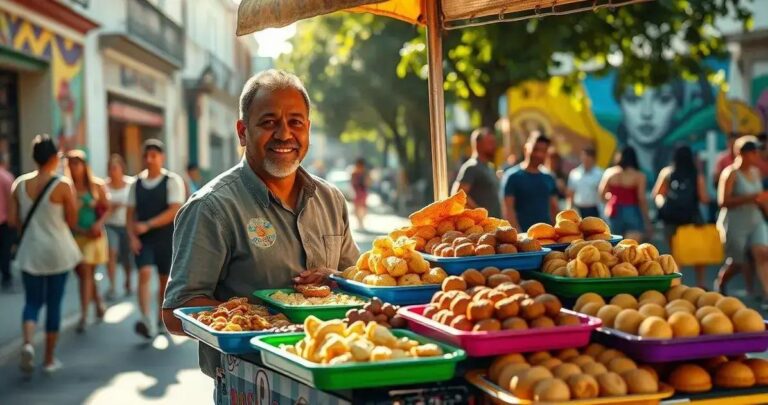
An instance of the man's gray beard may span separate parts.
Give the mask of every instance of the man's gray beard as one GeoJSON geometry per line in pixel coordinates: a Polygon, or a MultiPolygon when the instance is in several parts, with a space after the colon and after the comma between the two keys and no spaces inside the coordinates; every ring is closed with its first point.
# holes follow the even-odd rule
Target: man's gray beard
{"type": "Polygon", "coordinates": [[[296,159],[291,163],[287,165],[277,163],[268,158],[264,159],[264,170],[272,176],[276,178],[284,178],[289,176],[295,172],[299,167],[301,163],[301,159],[296,159]]]}

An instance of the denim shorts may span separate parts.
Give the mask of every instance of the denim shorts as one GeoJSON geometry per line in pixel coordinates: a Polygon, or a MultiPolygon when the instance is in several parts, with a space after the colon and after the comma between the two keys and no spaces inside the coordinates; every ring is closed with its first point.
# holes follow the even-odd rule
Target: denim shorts
{"type": "Polygon", "coordinates": [[[118,253],[117,262],[124,262],[131,259],[132,255],[129,238],[125,227],[112,225],[107,225],[106,230],[108,241],[110,251],[114,251],[118,253]]]}
{"type": "Polygon", "coordinates": [[[638,205],[620,205],[615,207],[615,211],[609,219],[609,225],[613,234],[624,235],[631,232],[641,233],[645,230],[642,213],[638,205]]]}

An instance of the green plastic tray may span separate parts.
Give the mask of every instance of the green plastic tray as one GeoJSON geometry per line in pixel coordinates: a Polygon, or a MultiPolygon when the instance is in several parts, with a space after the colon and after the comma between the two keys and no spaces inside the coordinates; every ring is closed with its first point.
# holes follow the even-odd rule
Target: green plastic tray
{"type": "MultiPolygon", "coordinates": [[[[362,308],[364,304],[352,305],[327,305],[297,306],[287,305],[271,298],[272,294],[279,291],[286,293],[292,293],[296,290],[290,289],[267,289],[254,291],[252,295],[261,300],[270,308],[287,316],[290,321],[296,323],[303,323],[308,316],[313,315],[321,320],[328,320],[345,318],[346,312],[350,309],[362,308]]],[[[366,302],[370,301],[367,297],[334,290],[334,293],[344,294],[356,297],[366,302]]]]}
{"type": "Polygon", "coordinates": [[[269,367],[308,385],[323,390],[340,390],[424,383],[450,380],[454,377],[456,364],[467,356],[463,350],[432,340],[403,329],[394,329],[393,334],[398,337],[407,337],[423,343],[434,343],[443,349],[445,355],[437,357],[410,359],[403,359],[366,363],[353,363],[337,365],[327,365],[315,363],[279,349],[280,344],[294,344],[305,337],[305,333],[295,333],[260,336],[251,340],[250,344],[261,352],[262,361],[269,367]]]}
{"type": "Polygon", "coordinates": [[[593,292],[605,297],[611,297],[621,293],[625,293],[637,296],[648,290],[655,290],[663,292],[669,289],[673,280],[682,277],[682,273],[676,273],[660,276],[619,277],[607,278],[573,278],[557,276],[541,272],[525,272],[524,277],[538,280],[543,284],[547,292],[562,298],[577,298],[586,292],[593,292]]]}

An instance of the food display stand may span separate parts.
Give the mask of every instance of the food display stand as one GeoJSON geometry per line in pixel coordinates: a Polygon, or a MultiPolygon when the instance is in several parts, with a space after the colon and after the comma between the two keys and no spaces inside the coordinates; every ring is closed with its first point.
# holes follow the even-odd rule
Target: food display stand
{"type": "MultiPolygon", "coordinates": [[[[331,2],[323,0],[243,0],[239,6],[237,34],[243,35],[266,28],[285,26],[297,20],[342,10],[379,14],[426,26],[427,32],[429,71],[430,131],[433,160],[433,177],[436,201],[448,198],[447,164],[442,65],[442,34],[444,30],[503,21],[513,21],[546,15],[554,15],[639,2],[635,0],[624,1],[582,0],[537,1],[533,0],[341,0],[331,2]]],[[[454,376],[443,381],[381,387],[332,390],[321,390],[312,386],[310,381],[297,379],[264,364],[265,355],[254,345],[251,352],[238,350],[232,354],[221,354],[221,367],[217,372],[217,404],[391,404],[475,404],[498,403],[531,403],[530,399],[520,399],[508,392],[490,394],[497,380],[487,379],[480,385],[471,382],[487,372],[495,378],[499,377],[498,363],[510,360],[517,353],[509,353],[496,357],[470,357],[456,365],[454,376]]],[[[511,290],[525,285],[524,294],[515,303],[520,305],[520,312],[541,310],[537,319],[521,318],[522,325],[515,326],[504,324],[504,329],[549,327],[570,330],[569,319],[579,323],[597,326],[603,322],[593,314],[575,313],[560,305],[571,307],[573,296],[557,296],[563,300],[562,304],[557,299],[539,302],[538,297],[545,296],[552,298],[558,295],[556,291],[544,291],[544,286],[529,274],[520,279],[520,272],[483,272],[483,284],[475,287],[497,290],[506,283],[511,290]],[[550,312],[550,304],[557,306],[550,312]]],[[[645,403],[677,404],[682,403],[765,403],[768,395],[768,385],[739,390],[723,390],[713,389],[696,395],[672,394],[673,389],[656,375],[658,387],[645,403]]],[[[462,325],[451,312],[459,294],[473,291],[467,284],[448,289],[445,282],[428,301],[426,293],[410,304],[423,304],[418,314],[434,327],[448,332],[462,325]]],[[[564,362],[569,351],[583,350],[584,339],[575,339],[571,348],[568,344],[561,344],[549,352],[546,347],[536,346],[537,353],[528,353],[522,361],[530,361],[545,352],[551,366],[564,362]]],[[[359,274],[347,274],[339,285],[358,285],[358,289],[346,290],[360,295],[375,289],[359,287],[366,285],[380,286],[374,277],[371,282],[359,274]]],[[[486,318],[474,324],[479,326],[483,320],[490,329],[470,329],[475,333],[504,336],[517,334],[500,331],[501,320],[486,318]]],[[[441,253],[419,246],[419,251],[436,263],[441,253]]],[[[451,276],[444,273],[441,277],[468,280],[469,271],[453,271],[451,276]]],[[[579,271],[578,266],[568,264],[568,277],[593,277],[585,275],[573,276],[579,271]]],[[[440,345],[455,343],[445,334],[434,334],[436,340],[444,339],[440,345]]],[[[582,400],[573,403],[606,403],[605,398],[599,402],[596,393],[593,400],[582,400]]],[[[461,349],[443,346],[444,352],[465,354],[461,349]]],[[[569,358],[575,361],[584,361],[585,352],[580,352],[569,358]]],[[[562,248],[566,253],[546,251],[546,254],[566,254],[577,242],[562,248]]],[[[527,269],[528,273],[543,271],[540,265],[527,269]]],[[[275,352],[294,350],[292,344],[285,348],[281,345],[275,352]]],[[[285,354],[286,358],[293,356],[293,362],[302,355],[299,350],[298,354],[285,354]]],[[[626,383],[636,389],[634,381],[627,377],[626,383]]],[[[598,246],[598,242],[582,242],[592,247],[598,246]]],[[[650,271],[652,266],[640,266],[638,261],[638,268],[650,271]]],[[[207,344],[218,344],[216,339],[208,339],[207,344]]],[[[253,339],[261,339],[265,334],[255,334],[253,339]]],[[[618,352],[614,349],[602,348],[607,352],[618,352]]],[[[489,301],[494,294],[486,291],[489,301]]],[[[612,239],[608,249],[618,241],[612,239]]],[[[513,292],[509,291],[509,300],[514,298],[513,292]]],[[[565,268],[550,270],[566,272],[565,268]]],[[[612,372],[616,366],[609,361],[612,372]]],[[[531,351],[517,348],[520,353],[531,351]]],[[[353,317],[347,314],[351,326],[353,317]]],[[[392,333],[402,336],[405,331],[392,333]]],[[[388,316],[385,323],[394,321],[388,316]]],[[[193,324],[198,319],[187,319],[193,324]]],[[[420,225],[413,223],[412,230],[420,225]]],[[[570,261],[577,260],[575,253],[570,261]]],[[[467,318],[472,312],[467,308],[467,318]]],[[[396,233],[409,231],[392,230],[396,233]]],[[[365,316],[362,312],[354,316],[365,316]]],[[[573,394],[578,391],[570,387],[573,394]]],[[[587,353],[594,343],[590,343],[587,353]]]]}

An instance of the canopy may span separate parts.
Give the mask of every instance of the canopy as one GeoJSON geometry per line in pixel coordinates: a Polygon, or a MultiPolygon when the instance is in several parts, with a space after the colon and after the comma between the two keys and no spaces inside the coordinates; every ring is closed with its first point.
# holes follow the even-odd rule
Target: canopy
{"type": "MultiPolygon", "coordinates": [[[[416,24],[426,24],[427,0],[246,0],[242,0],[239,8],[237,34],[242,35],[268,28],[275,28],[285,26],[299,20],[342,10],[357,12],[368,12],[393,18],[416,24]]],[[[568,4],[582,3],[591,6],[599,2],[580,0],[433,0],[440,3],[439,7],[445,22],[492,16],[502,16],[506,14],[528,11],[540,11],[542,15],[568,4]]]]}

